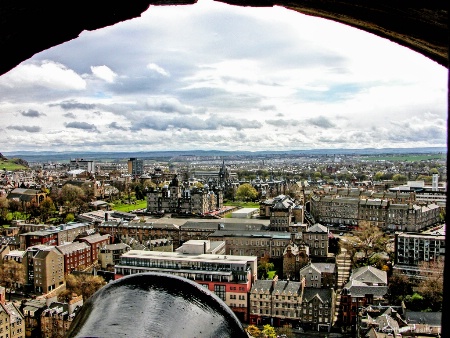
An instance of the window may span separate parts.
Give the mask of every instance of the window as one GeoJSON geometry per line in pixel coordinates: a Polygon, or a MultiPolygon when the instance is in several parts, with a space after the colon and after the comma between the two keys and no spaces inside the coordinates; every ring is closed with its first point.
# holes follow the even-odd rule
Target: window
{"type": "Polygon", "coordinates": [[[214,293],[220,298],[225,301],[226,299],[226,292],[225,285],[214,285],[214,293]]]}

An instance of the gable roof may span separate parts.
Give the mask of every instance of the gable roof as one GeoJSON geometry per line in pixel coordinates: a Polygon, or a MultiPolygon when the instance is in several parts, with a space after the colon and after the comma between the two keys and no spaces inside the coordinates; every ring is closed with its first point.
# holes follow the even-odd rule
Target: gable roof
{"type": "Polygon", "coordinates": [[[309,287],[305,287],[304,289],[303,296],[303,301],[306,302],[310,302],[315,298],[317,298],[323,303],[332,301],[332,290],[330,289],[322,289],[309,287]]]}
{"type": "Polygon", "coordinates": [[[351,280],[357,280],[363,282],[367,284],[382,284],[387,285],[387,275],[386,271],[380,270],[375,268],[371,266],[364,266],[353,270],[352,274],[350,277],[351,280]]]}
{"type": "Polygon", "coordinates": [[[272,280],[256,280],[253,285],[251,291],[252,292],[271,292],[272,288],[273,282],[272,280]]]}
{"type": "Polygon", "coordinates": [[[329,229],[321,224],[319,223],[317,223],[315,224],[306,230],[306,232],[323,233],[328,233],[329,231],[329,229]]]}

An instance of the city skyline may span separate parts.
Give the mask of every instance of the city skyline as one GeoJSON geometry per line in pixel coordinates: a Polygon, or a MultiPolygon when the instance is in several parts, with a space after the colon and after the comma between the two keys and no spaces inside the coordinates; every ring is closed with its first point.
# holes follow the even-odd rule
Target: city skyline
{"type": "Polygon", "coordinates": [[[1,101],[0,113],[2,151],[52,150],[57,151],[133,151],[210,149],[225,150],[271,150],[357,148],[445,147],[447,136],[447,69],[417,53],[371,34],[327,20],[307,16],[282,8],[244,8],[206,1],[188,6],[152,6],[141,17],[92,32],[84,32],[76,39],[37,54],[0,78],[1,101]]]}

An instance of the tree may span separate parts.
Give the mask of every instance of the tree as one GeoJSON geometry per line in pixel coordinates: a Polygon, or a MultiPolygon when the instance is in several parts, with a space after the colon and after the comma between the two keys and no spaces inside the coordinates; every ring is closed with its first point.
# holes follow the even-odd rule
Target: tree
{"type": "Polygon", "coordinates": [[[248,183],[244,183],[238,187],[236,194],[236,198],[239,200],[244,201],[253,200],[257,197],[258,193],[254,187],[248,183]]]}
{"type": "Polygon", "coordinates": [[[365,221],[361,221],[358,225],[358,231],[355,232],[355,236],[359,241],[356,247],[359,251],[363,253],[363,259],[366,261],[373,253],[386,251],[386,246],[388,242],[389,238],[382,232],[378,226],[372,226],[369,222],[365,221]]]}
{"type": "Polygon", "coordinates": [[[407,176],[402,174],[394,174],[392,178],[395,182],[399,183],[406,182],[407,180],[407,176]]]}
{"type": "Polygon", "coordinates": [[[383,178],[384,174],[383,172],[377,172],[376,174],[375,172],[374,179],[375,181],[379,181],[383,178]]]}
{"type": "Polygon", "coordinates": [[[85,193],[82,188],[69,184],[67,184],[62,187],[60,197],[63,202],[63,204],[67,207],[69,212],[72,211],[78,210],[80,207],[84,202],[85,193]]]}
{"type": "Polygon", "coordinates": [[[82,295],[84,301],[91,297],[94,293],[106,284],[105,280],[100,276],[95,276],[87,274],[76,274],[78,275],[71,274],[66,275],[66,290],[57,297],[61,300],[64,300],[71,296],[74,293],[78,295],[82,295]]]}
{"type": "Polygon", "coordinates": [[[14,219],[17,219],[17,212],[21,209],[21,205],[19,201],[12,199],[13,200],[9,200],[8,207],[9,205],[9,210],[12,214],[14,219]]]}
{"type": "Polygon", "coordinates": [[[277,336],[277,332],[276,334],[275,328],[268,324],[267,324],[263,326],[263,328],[262,333],[268,338],[276,338],[277,336]]]}
{"type": "Polygon", "coordinates": [[[50,197],[46,197],[41,203],[39,207],[40,211],[40,215],[41,221],[45,223],[47,220],[56,210],[55,206],[52,199],[50,197]]]}
{"type": "Polygon", "coordinates": [[[257,338],[262,337],[262,333],[260,329],[256,326],[254,325],[250,325],[247,327],[247,331],[252,337],[257,338]]]}
{"type": "Polygon", "coordinates": [[[425,302],[428,308],[431,308],[432,311],[441,311],[443,299],[443,285],[444,287],[443,278],[444,262],[441,260],[434,261],[426,262],[421,262],[419,265],[420,276],[421,280],[416,290],[419,294],[423,296],[425,302]]]}
{"type": "Polygon", "coordinates": [[[0,196],[0,224],[2,224],[6,223],[7,219],[7,216],[9,212],[9,203],[6,197],[7,196],[0,196]]]}
{"type": "Polygon", "coordinates": [[[286,337],[291,338],[295,337],[294,332],[293,334],[292,328],[288,325],[284,325],[284,326],[279,328],[276,330],[278,335],[280,336],[284,335],[286,337]]]}
{"type": "Polygon", "coordinates": [[[9,289],[9,299],[11,299],[11,292],[16,289],[20,285],[22,285],[26,283],[25,269],[24,265],[13,260],[5,260],[0,266],[0,285],[4,286],[7,289],[9,289]]]}
{"type": "Polygon", "coordinates": [[[258,265],[257,270],[258,278],[261,279],[267,279],[269,271],[272,271],[274,268],[274,264],[262,259],[258,265]]]}
{"type": "Polygon", "coordinates": [[[387,298],[390,302],[390,304],[395,305],[400,305],[403,300],[409,295],[413,293],[413,283],[406,275],[400,274],[396,274],[391,276],[389,280],[388,287],[388,293],[387,298]]]}

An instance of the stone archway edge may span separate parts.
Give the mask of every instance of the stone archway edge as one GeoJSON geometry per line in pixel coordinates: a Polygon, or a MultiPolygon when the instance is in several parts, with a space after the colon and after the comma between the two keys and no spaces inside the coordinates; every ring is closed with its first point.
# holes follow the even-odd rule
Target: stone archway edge
{"type": "MultiPolygon", "coordinates": [[[[95,30],[127,20],[138,17],[152,5],[188,5],[197,2],[192,0],[163,0],[155,1],[141,0],[114,2],[90,2],[86,1],[66,2],[17,2],[13,0],[0,2],[0,48],[2,52],[2,61],[0,65],[0,75],[6,73],[23,61],[44,50],[67,41],[77,38],[83,30],[95,30]]],[[[220,1],[232,5],[257,7],[280,6],[306,14],[336,21],[358,28],[398,43],[423,55],[448,68],[448,8],[446,0],[418,0],[412,1],[390,0],[351,0],[347,1],[315,0],[272,1],[260,0],[252,1],[238,0],[220,1]]]]}

